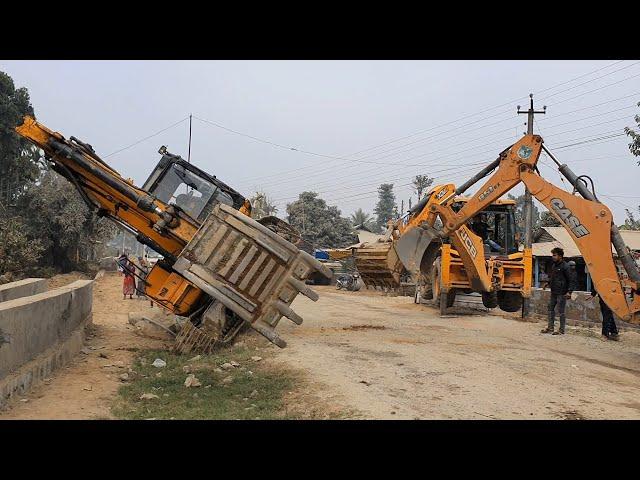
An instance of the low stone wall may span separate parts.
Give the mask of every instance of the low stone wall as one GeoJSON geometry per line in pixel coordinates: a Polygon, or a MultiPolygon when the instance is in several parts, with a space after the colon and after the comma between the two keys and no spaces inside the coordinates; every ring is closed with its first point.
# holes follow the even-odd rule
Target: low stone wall
{"type": "Polygon", "coordinates": [[[16,299],[18,298],[30,296],[45,292],[47,289],[47,283],[45,279],[37,278],[30,278],[1,285],[0,286],[0,302],[3,302],[16,299]]]}
{"type": "Polygon", "coordinates": [[[79,280],[71,284],[54,290],[0,303],[0,407],[17,394],[25,393],[31,386],[49,375],[52,371],[68,362],[82,347],[84,340],[84,329],[91,321],[93,280],[79,280]]]}
{"type": "MultiPolygon", "coordinates": [[[[589,292],[583,292],[579,291],[574,293],[574,297],[567,301],[565,313],[566,312],[567,323],[572,324],[593,324],[602,325],[602,320],[598,299],[590,300],[591,296],[589,292]]],[[[547,307],[550,297],[550,290],[545,290],[538,288],[533,288],[531,299],[531,312],[539,318],[547,318],[547,307]]],[[[616,316],[616,323],[619,327],[635,329],[640,328],[639,326],[630,324],[622,321],[616,316]]],[[[558,321],[558,317],[556,313],[556,321],[558,321]]]]}

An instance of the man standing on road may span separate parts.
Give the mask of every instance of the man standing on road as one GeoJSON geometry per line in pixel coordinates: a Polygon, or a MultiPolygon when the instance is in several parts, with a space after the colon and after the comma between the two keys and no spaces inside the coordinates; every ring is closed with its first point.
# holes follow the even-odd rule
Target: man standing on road
{"type": "Polygon", "coordinates": [[[591,293],[592,300],[597,295],[599,298],[599,302],[602,318],[602,335],[607,339],[617,341],[619,340],[619,336],[612,310],[606,304],[595,289],[595,285],[592,284],[591,293]]]}
{"type": "Polygon", "coordinates": [[[564,252],[562,248],[557,247],[551,250],[553,260],[552,269],[548,283],[543,288],[549,286],[551,292],[548,307],[548,326],[540,332],[543,333],[550,333],[554,335],[561,335],[565,333],[565,326],[566,320],[565,316],[566,300],[570,298],[575,286],[576,281],[574,273],[570,267],[564,260],[564,252]],[[560,321],[559,331],[554,331],[555,323],[555,311],[557,305],[560,321]]]}

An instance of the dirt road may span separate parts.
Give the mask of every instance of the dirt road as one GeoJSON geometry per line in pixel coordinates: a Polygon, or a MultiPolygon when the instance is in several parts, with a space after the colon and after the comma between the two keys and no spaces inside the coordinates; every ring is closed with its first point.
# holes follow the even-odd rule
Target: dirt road
{"type": "Polygon", "coordinates": [[[510,419],[557,419],[561,418],[614,419],[640,419],[640,334],[624,332],[620,343],[600,340],[596,329],[569,327],[564,337],[539,334],[542,325],[482,314],[441,317],[435,309],[414,304],[410,297],[387,297],[371,292],[338,292],[332,287],[317,287],[321,297],[317,304],[299,296],[293,308],[306,319],[302,326],[294,326],[284,318],[279,331],[289,346],[279,351],[277,358],[281,361],[306,370],[311,380],[321,385],[326,398],[362,412],[366,418],[475,419],[489,418],[510,419]]]}
{"type": "MultiPolygon", "coordinates": [[[[395,419],[479,419],[640,418],[640,334],[624,332],[620,343],[606,342],[597,337],[597,330],[570,327],[564,336],[549,336],[538,333],[542,325],[482,314],[459,314],[441,318],[434,308],[416,305],[407,297],[387,297],[371,292],[338,292],[332,287],[316,287],[321,296],[316,304],[299,295],[293,308],[306,319],[302,326],[295,326],[286,319],[282,320],[278,331],[288,343],[287,349],[268,348],[276,354],[271,360],[306,372],[306,383],[301,390],[314,396],[314,405],[323,410],[342,411],[348,416],[395,419]]],[[[121,278],[116,274],[108,274],[94,283],[94,337],[89,339],[87,354],[81,354],[66,368],[60,371],[7,412],[0,414],[0,419],[84,419],[111,418],[110,407],[116,397],[121,374],[126,372],[137,349],[161,347],[163,342],[137,336],[128,322],[128,312],[148,310],[148,302],[141,300],[121,300],[121,278]]]]}
{"type": "MultiPolygon", "coordinates": [[[[23,399],[27,402],[18,401],[10,410],[0,415],[0,419],[104,419],[111,418],[110,408],[118,388],[121,384],[119,376],[127,372],[135,351],[141,348],[153,348],[162,345],[161,341],[149,339],[135,335],[133,327],[128,324],[128,312],[133,311],[143,311],[149,309],[149,302],[142,300],[122,300],[122,278],[116,273],[108,273],[94,283],[93,322],[92,337],[88,339],[87,348],[88,354],[81,353],[66,367],[54,373],[49,381],[35,389],[23,399]]],[[[78,275],[55,276],[49,283],[51,289],[76,280],[78,275]]]]}

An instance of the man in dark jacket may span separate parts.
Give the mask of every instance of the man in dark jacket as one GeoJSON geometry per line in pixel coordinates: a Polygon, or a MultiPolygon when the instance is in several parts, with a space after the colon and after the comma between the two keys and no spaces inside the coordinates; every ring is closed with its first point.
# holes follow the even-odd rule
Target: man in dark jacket
{"type": "Polygon", "coordinates": [[[543,333],[552,333],[553,335],[564,334],[566,320],[565,316],[566,300],[571,298],[571,294],[575,288],[576,279],[575,274],[570,267],[564,260],[564,252],[562,248],[557,247],[551,250],[553,262],[552,268],[548,283],[544,288],[549,286],[551,291],[548,307],[548,326],[540,332],[543,333]],[[555,323],[555,311],[557,305],[560,321],[559,331],[554,331],[555,323]]]}
{"type": "Polygon", "coordinates": [[[597,295],[599,298],[599,303],[602,316],[602,335],[606,338],[610,340],[619,341],[619,336],[613,313],[612,311],[602,299],[596,290],[594,285],[592,283],[591,294],[592,299],[597,295]]]}

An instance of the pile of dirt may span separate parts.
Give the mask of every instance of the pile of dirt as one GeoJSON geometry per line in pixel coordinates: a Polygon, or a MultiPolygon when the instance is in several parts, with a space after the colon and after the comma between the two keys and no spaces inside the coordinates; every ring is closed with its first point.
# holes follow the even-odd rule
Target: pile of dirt
{"type": "Polygon", "coordinates": [[[55,275],[52,277],[47,279],[47,285],[49,290],[59,288],[65,286],[74,282],[78,280],[82,280],[91,279],[90,276],[82,272],[77,271],[73,271],[68,273],[55,275]]]}

